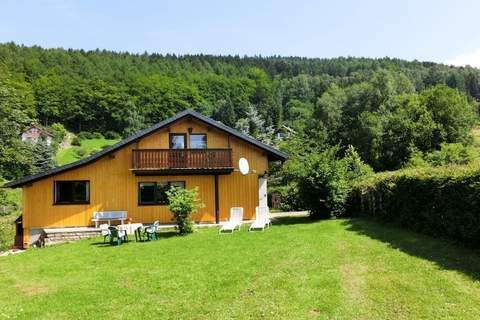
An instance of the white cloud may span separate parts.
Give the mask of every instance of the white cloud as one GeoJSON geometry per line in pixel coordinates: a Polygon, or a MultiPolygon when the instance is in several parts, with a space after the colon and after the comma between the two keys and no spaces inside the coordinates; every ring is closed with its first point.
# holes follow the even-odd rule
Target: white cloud
{"type": "Polygon", "coordinates": [[[444,62],[444,63],[448,65],[463,66],[469,65],[473,67],[480,67],[480,49],[476,49],[475,51],[469,53],[457,55],[457,56],[444,62]]]}

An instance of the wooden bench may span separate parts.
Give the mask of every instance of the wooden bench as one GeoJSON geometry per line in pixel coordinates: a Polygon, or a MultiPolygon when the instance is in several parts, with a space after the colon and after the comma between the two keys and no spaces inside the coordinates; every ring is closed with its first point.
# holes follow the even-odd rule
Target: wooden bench
{"type": "Polygon", "coordinates": [[[99,212],[94,212],[93,216],[92,221],[95,222],[95,227],[98,228],[98,223],[104,221],[108,221],[109,226],[112,220],[116,220],[121,221],[122,225],[127,218],[127,211],[101,211],[99,212]]]}

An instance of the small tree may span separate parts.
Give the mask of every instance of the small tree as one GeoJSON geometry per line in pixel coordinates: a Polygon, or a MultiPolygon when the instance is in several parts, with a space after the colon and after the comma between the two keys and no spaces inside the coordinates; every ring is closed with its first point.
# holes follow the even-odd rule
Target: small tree
{"type": "Polygon", "coordinates": [[[190,190],[183,188],[172,186],[167,192],[169,203],[169,210],[173,213],[180,235],[184,235],[193,232],[193,222],[191,216],[198,211],[198,209],[205,207],[204,203],[199,203],[200,200],[198,194],[198,186],[190,190]]]}
{"type": "Polygon", "coordinates": [[[34,146],[34,164],[37,172],[41,172],[46,171],[55,167],[54,152],[53,147],[48,145],[44,139],[40,139],[34,146]]]}

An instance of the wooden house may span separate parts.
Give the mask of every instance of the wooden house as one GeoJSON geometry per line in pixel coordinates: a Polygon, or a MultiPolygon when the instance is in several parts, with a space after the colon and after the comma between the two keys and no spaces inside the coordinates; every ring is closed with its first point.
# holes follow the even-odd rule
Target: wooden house
{"type": "Polygon", "coordinates": [[[287,155],[231,128],[191,110],[186,110],[174,116],[117,143],[85,159],[8,183],[6,187],[23,187],[23,212],[22,221],[24,246],[31,244],[30,236],[45,228],[89,227],[93,225],[92,216],[97,211],[127,211],[132,222],[149,223],[158,220],[163,223],[171,223],[172,217],[167,205],[168,201],[165,192],[172,184],[190,189],[198,186],[200,199],[206,205],[193,217],[197,222],[217,223],[228,219],[231,207],[244,207],[244,219],[254,219],[256,206],[267,206],[266,178],[269,161],[285,161],[287,155]],[[244,163],[240,173],[239,162],[244,163]]]}

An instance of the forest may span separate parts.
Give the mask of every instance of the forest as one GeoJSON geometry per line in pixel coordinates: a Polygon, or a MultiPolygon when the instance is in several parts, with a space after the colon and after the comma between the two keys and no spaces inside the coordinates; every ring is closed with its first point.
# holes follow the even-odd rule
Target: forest
{"type": "Polygon", "coordinates": [[[408,61],[390,58],[377,59],[344,57],[330,59],[290,57],[233,56],[136,54],[101,50],[45,49],[37,46],[29,47],[12,43],[0,43],[0,178],[10,180],[54,166],[53,155],[57,151],[23,142],[18,138],[29,125],[38,124],[55,131],[58,146],[66,130],[80,136],[93,133],[109,137],[125,137],[189,107],[287,152],[292,157],[281,169],[278,165],[271,168],[271,189],[283,193],[287,208],[302,207],[312,209],[308,199],[313,191],[324,196],[330,212],[342,212],[336,200],[342,202],[348,192],[348,180],[376,172],[428,164],[433,166],[473,161],[476,157],[471,131],[477,122],[480,70],[469,67],[455,67],[430,62],[408,61]],[[312,179],[323,183],[312,188],[312,179]],[[286,133],[279,138],[278,132],[286,133]]]}

